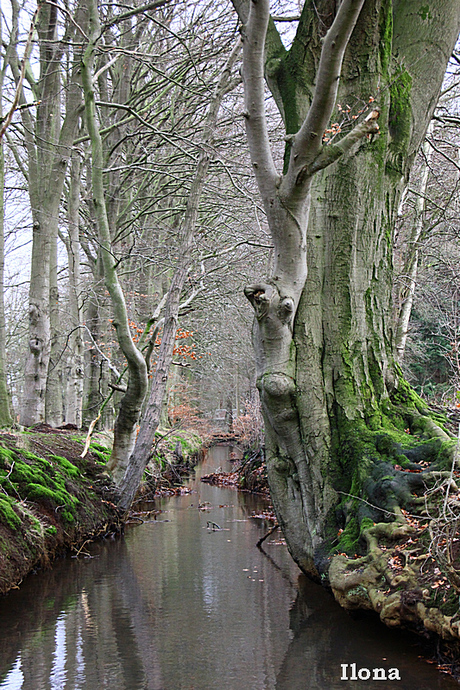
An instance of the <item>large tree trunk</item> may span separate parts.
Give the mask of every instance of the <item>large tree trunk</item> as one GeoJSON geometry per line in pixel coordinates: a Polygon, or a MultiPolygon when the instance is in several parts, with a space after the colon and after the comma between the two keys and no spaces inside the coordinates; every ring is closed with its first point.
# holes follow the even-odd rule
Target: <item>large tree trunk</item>
{"type": "Polygon", "coordinates": [[[315,10],[306,2],[294,44],[288,54],[274,38],[274,27],[269,21],[264,60],[269,83],[284,118],[288,136],[284,176],[276,179],[263,129],[260,44],[263,33],[263,4],[253,2],[245,30],[245,84],[247,129],[251,157],[275,247],[275,267],[271,278],[244,290],[257,313],[253,337],[258,374],[258,383],[266,427],[268,474],[274,505],[293,557],[306,572],[315,576],[328,569],[339,527],[344,529],[340,550],[353,548],[363,518],[383,519],[379,508],[364,509],[366,500],[384,509],[395,510],[399,499],[384,490],[379,504],[375,466],[385,457],[379,441],[389,428],[403,444],[406,419],[399,418],[392,400],[406,403],[418,414],[394,363],[391,298],[392,266],[392,231],[399,200],[438,97],[444,72],[460,27],[459,3],[445,0],[432,15],[420,2],[367,1],[362,9],[355,2],[342,2],[333,25],[325,38],[321,35],[325,21],[332,21],[329,2],[317,2],[315,10]],[[377,109],[342,139],[328,123],[331,116],[339,123],[350,106],[347,126],[370,108],[377,109]],[[336,55],[345,32],[356,22],[356,26],[345,53],[338,98],[330,81],[340,67],[336,55]],[[370,126],[379,111],[380,134],[374,137],[370,126]],[[333,143],[321,146],[324,130],[333,143]],[[364,498],[363,502],[350,499],[350,494],[364,498]]]}

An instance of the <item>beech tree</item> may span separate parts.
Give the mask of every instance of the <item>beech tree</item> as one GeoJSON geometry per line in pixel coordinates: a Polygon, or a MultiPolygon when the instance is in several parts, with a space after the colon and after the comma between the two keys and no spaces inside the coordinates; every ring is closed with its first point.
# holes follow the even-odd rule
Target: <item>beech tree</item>
{"type": "MultiPolygon", "coordinates": [[[[434,422],[403,379],[394,355],[391,298],[392,276],[392,236],[398,205],[417,151],[425,135],[460,27],[460,5],[453,0],[425,4],[417,0],[356,0],[305,2],[291,47],[287,51],[272,20],[268,0],[232,1],[243,23],[245,117],[251,160],[275,248],[272,275],[244,289],[255,311],[253,337],[259,389],[266,427],[267,465],[274,506],[292,556],[304,571],[315,577],[328,572],[334,592],[344,605],[373,607],[366,559],[360,574],[346,580],[347,560],[336,552],[355,552],[361,533],[367,541],[371,561],[377,531],[403,533],[408,526],[399,509],[410,496],[406,475],[385,462],[401,448],[407,447],[405,431],[449,439],[434,422]],[[287,141],[282,175],[273,161],[264,112],[265,79],[284,120],[287,141]],[[361,584],[364,594],[347,599],[349,590],[361,584]]],[[[435,442],[430,446],[435,457],[440,450],[435,442]]]]}
{"type": "MultiPolygon", "coordinates": [[[[20,422],[27,426],[45,420],[45,404],[52,331],[56,336],[56,325],[50,323],[50,298],[56,301],[56,260],[52,260],[52,251],[57,241],[59,210],[69,159],[80,116],[81,100],[78,71],[80,47],[77,43],[69,59],[70,68],[64,80],[61,63],[70,43],[85,21],[85,7],[77,3],[74,19],[66,24],[62,37],[58,38],[58,9],[56,5],[40,5],[33,15],[29,36],[30,41],[35,27],[38,37],[39,57],[39,75],[36,79],[28,61],[28,55],[24,56],[22,65],[17,51],[20,28],[21,6],[15,1],[11,0],[12,26],[8,63],[15,81],[27,156],[27,168],[24,172],[27,180],[33,227],[33,234],[29,305],[29,352],[24,370],[25,383],[20,422]],[[26,82],[34,101],[28,102],[23,82],[26,82]]],[[[52,405],[57,402],[55,393],[47,398],[52,405]]],[[[54,419],[56,415],[54,410],[50,413],[54,419]]]]}

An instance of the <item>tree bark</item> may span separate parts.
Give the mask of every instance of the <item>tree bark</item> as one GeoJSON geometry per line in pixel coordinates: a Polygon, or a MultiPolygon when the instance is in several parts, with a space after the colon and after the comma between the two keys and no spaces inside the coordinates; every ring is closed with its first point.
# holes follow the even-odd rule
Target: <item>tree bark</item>
{"type": "MultiPolygon", "coordinates": [[[[392,231],[398,203],[416,152],[424,136],[438,96],[444,72],[460,27],[459,4],[445,0],[435,14],[425,13],[420,2],[380,2],[342,2],[324,37],[309,3],[305,3],[295,40],[288,54],[281,53],[272,39],[264,45],[265,32],[274,33],[268,17],[268,2],[251,2],[244,34],[244,70],[247,133],[251,158],[275,247],[275,268],[269,279],[244,289],[256,314],[253,336],[259,388],[266,428],[268,477],[276,513],[293,557],[304,571],[314,576],[329,568],[330,549],[339,528],[356,526],[358,503],[342,500],[340,492],[361,492],[365,478],[372,473],[370,442],[394,424],[388,419],[392,396],[402,395],[398,368],[394,368],[391,311],[392,231]],[[288,133],[284,174],[281,178],[273,166],[263,112],[263,70],[277,86],[275,97],[283,101],[282,113],[288,133]],[[332,116],[348,127],[348,135],[328,124],[332,116]],[[292,55],[300,55],[304,47],[305,62],[293,68],[292,55]],[[319,66],[312,79],[312,61],[319,66]],[[435,57],[428,48],[436,45],[435,57]],[[300,128],[291,125],[297,118],[300,128]]],[[[330,5],[322,1],[314,8],[320,18],[330,16],[330,5]]]]}
{"type": "MultiPolygon", "coordinates": [[[[28,426],[45,420],[45,396],[50,350],[50,315],[49,311],[50,285],[49,281],[51,244],[57,233],[59,210],[68,162],[80,112],[81,96],[78,85],[77,58],[67,84],[65,117],[61,124],[61,69],[62,45],[56,40],[57,22],[57,6],[41,5],[37,25],[40,53],[40,75],[38,81],[34,81],[32,74],[28,73],[29,86],[38,102],[35,122],[27,107],[21,110],[28,161],[28,185],[33,225],[32,255],[29,300],[29,351],[24,370],[24,397],[22,402],[21,423],[28,426]]],[[[10,58],[10,64],[16,83],[20,86],[19,58],[14,50],[10,58]]],[[[19,9],[17,1],[13,0],[13,32],[18,31],[19,9]]],[[[84,24],[84,10],[79,6],[76,17],[80,24],[84,24]]],[[[26,101],[21,88],[19,102],[24,105],[26,101]]]]}
{"type": "Polygon", "coordinates": [[[50,357],[46,382],[45,405],[45,422],[53,427],[59,427],[63,421],[62,376],[62,355],[61,330],[59,302],[59,293],[57,277],[57,236],[51,238],[50,259],[50,293],[49,297],[50,321],[50,357]]]}
{"type": "MultiPolygon", "coordinates": [[[[3,137],[0,140],[0,426],[5,427],[10,426],[13,420],[10,413],[9,398],[6,374],[6,340],[5,317],[4,292],[4,271],[5,259],[4,254],[5,250],[4,237],[4,192],[5,172],[4,149],[3,137]]],[[[7,67],[7,60],[1,65],[0,78],[0,115],[3,121],[3,89],[5,72],[7,67]]],[[[0,15],[0,37],[3,41],[2,22],[2,18],[0,15]]]]}
{"type": "Polygon", "coordinates": [[[65,419],[66,423],[75,425],[79,429],[82,424],[82,412],[84,369],[84,353],[80,301],[81,282],[80,259],[79,221],[80,201],[80,186],[81,165],[79,152],[73,151],[72,156],[70,174],[68,204],[68,235],[65,242],[68,256],[69,286],[69,306],[71,331],[68,337],[68,346],[69,354],[67,358],[66,379],[65,419]]]}
{"type": "MultiPolygon", "coordinates": [[[[401,271],[402,275],[400,279],[402,282],[397,299],[398,311],[395,330],[395,342],[396,358],[399,364],[403,362],[416,286],[419,256],[419,245],[424,225],[425,198],[430,170],[430,166],[434,151],[427,140],[423,147],[423,151],[425,160],[421,175],[418,193],[415,203],[415,215],[411,231],[405,248],[401,271]]],[[[432,131],[432,122],[428,130],[428,136],[432,131]]]]}
{"type": "Polygon", "coordinates": [[[81,70],[85,102],[86,121],[91,143],[92,157],[92,184],[93,202],[98,234],[105,283],[111,299],[114,318],[113,325],[116,330],[118,342],[128,364],[129,378],[126,392],[121,402],[114,429],[114,439],[111,460],[111,470],[126,457],[130,457],[135,441],[135,433],[141,407],[147,388],[147,369],[145,361],[132,339],[124,296],[117,274],[116,261],[112,251],[112,239],[108,217],[103,176],[104,160],[102,142],[97,120],[93,76],[94,55],[100,36],[100,27],[97,3],[91,0],[89,4],[89,17],[90,39],[81,62],[81,70]]]}

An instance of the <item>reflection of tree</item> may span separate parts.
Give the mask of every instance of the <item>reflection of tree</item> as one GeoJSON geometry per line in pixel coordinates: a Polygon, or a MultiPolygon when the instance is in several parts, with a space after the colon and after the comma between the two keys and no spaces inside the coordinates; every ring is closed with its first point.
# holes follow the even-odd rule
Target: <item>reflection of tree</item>
{"type": "MultiPolygon", "coordinates": [[[[299,580],[299,593],[291,611],[290,626],[294,634],[277,677],[276,690],[326,690],[340,689],[348,686],[341,679],[341,664],[356,663],[358,668],[398,668],[402,678],[404,690],[430,690],[459,688],[452,679],[440,676],[436,670],[419,659],[415,640],[406,633],[386,629],[375,617],[354,619],[336,604],[333,598],[319,586],[313,584],[302,576],[299,580]]],[[[383,687],[382,683],[369,681],[365,687],[383,687]]]]}
{"type": "Polygon", "coordinates": [[[20,591],[12,593],[0,603],[0,637],[2,641],[0,652],[0,673],[3,680],[19,658],[23,677],[22,690],[52,687],[77,687],[110,688],[114,690],[161,690],[163,686],[160,668],[152,634],[153,621],[127,557],[125,541],[119,541],[108,549],[102,547],[100,557],[90,564],[82,561],[64,561],[48,573],[29,579],[20,591]]]}

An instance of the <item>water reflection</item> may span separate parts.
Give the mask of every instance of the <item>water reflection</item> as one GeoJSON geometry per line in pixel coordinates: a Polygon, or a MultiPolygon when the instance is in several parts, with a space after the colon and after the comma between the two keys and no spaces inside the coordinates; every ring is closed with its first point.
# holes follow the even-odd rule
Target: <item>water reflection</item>
{"type": "MultiPolygon", "coordinates": [[[[359,666],[394,666],[401,669],[404,690],[459,687],[450,679],[442,677],[417,659],[417,652],[374,623],[354,621],[338,608],[323,590],[305,581],[297,588],[298,571],[275,534],[266,546],[267,557],[253,546],[268,526],[247,518],[250,513],[263,507],[256,497],[198,483],[195,493],[159,502],[164,511],[158,520],[130,529],[124,539],[91,546],[92,559],[65,559],[49,571],[30,577],[21,588],[0,600],[0,688],[11,690],[100,690],[291,690],[344,687],[348,684],[340,680],[340,663],[358,662],[359,666]],[[223,528],[217,532],[206,528],[209,520],[223,528]],[[208,510],[198,509],[204,503],[208,510]]],[[[227,469],[228,449],[215,449],[200,472],[227,469]]]]}
{"type": "MultiPolygon", "coordinates": [[[[277,677],[276,690],[318,690],[356,687],[357,681],[341,681],[341,664],[357,663],[357,668],[384,668],[387,673],[390,668],[398,668],[402,681],[398,686],[408,690],[446,690],[460,687],[452,678],[442,675],[418,656],[420,652],[416,640],[401,631],[390,631],[372,617],[359,617],[355,619],[338,607],[328,593],[301,576],[299,580],[299,592],[295,603],[291,610],[290,626],[294,636],[290,643],[277,677]],[[304,682],[308,677],[308,687],[304,682]]],[[[364,687],[391,688],[394,683],[368,680],[364,687]]],[[[350,674],[348,666],[348,679],[350,674]]]]}

